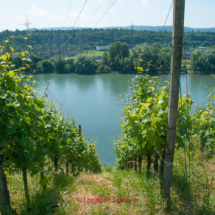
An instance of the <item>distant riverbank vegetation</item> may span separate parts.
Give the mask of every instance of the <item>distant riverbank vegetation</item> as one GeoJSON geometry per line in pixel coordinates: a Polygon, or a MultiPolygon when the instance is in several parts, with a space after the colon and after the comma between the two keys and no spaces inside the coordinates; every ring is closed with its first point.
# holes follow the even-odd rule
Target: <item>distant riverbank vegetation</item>
{"type": "MultiPolygon", "coordinates": [[[[171,46],[172,40],[172,32],[164,31],[161,35],[161,32],[149,31],[139,31],[124,29],[92,29],[87,29],[75,30],[38,30],[32,31],[32,35],[29,43],[32,47],[31,52],[35,52],[40,53],[50,52],[51,57],[58,54],[60,55],[67,56],[70,52],[75,51],[79,52],[83,50],[94,50],[96,46],[103,46],[113,44],[118,41],[118,42],[125,43],[129,44],[129,48],[133,47],[138,44],[147,43],[151,46],[155,43],[159,42],[167,46],[171,46]]],[[[215,33],[211,32],[184,32],[184,45],[188,47],[204,46],[207,47],[215,45],[215,33]]],[[[16,52],[20,52],[24,51],[26,46],[26,42],[24,39],[26,36],[26,31],[19,31],[18,29],[14,31],[7,30],[0,32],[0,36],[3,40],[7,40],[10,36],[14,35],[17,39],[11,42],[16,52]]],[[[3,42],[0,41],[1,46],[3,42]]]]}
{"type": "MultiPolygon", "coordinates": [[[[171,52],[171,48],[168,46],[163,46],[159,43],[155,46],[151,46],[145,43],[136,46],[130,50],[127,43],[117,42],[110,46],[110,51],[102,52],[103,56],[102,60],[97,61],[90,55],[86,54],[80,54],[75,57],[66,58],[61,55],[57,55],[48,60],[43,60],[39,54],[35,53],[29,54],[29,58],[32,60],[31,69],[27,69],[26,72],[30,72],[33,71],[38,74],[56,73],[61,74],[77,73],[83,75],[88,75],[105,73],[106,74],[115,71],[124,74],[137,74],[136,64],[139,57],[141,58],[140,66],[150,75],[157,75],[161,72],[163,74],[168,74],[170,70],[171,52]]],[[[204,51],[202,51],[197,48],[193,50],[189,60],[182,60],[182,71],[190,73],[210,74],[215,72],[215,46],[211,46],[204,51]]],[[[13,62],[17,68],[22,66],[21,54],[19,55],[13,55],[13,62]]]]}

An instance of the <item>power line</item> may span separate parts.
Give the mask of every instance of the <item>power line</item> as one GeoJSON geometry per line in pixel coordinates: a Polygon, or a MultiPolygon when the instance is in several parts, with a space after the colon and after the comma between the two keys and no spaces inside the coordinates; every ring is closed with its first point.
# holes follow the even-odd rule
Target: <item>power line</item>
{"type": "Polygon", "coordinates": [[[73,0],[71,0],[71,4],[70,4],[68,12],[65,19],[64,23],[62,27],[64,27],[65,24],[69,13],[71,8],[71,6],[73,2],[73,0]]]}
{"type": "Polygon", "coordinates": [[[74,28],[80,16],[80,15],[82,12],[86,4],[87,0],[86,0],[77,18],[73,27],[74,28]]]}
{"type": "MultiPolygon", "coordinates": [[[[160,35],[158,41],[159,42],[161,38],[161,36],[163,32],[167,21],[171,10],[174,2],[174,0],[173,0],[170,7],[165,21],[161,32],[160,31],[160,35]]],[[[163,62],[163,66],[165,64],[166,60],[163,62]]],[[[165,55],[164,53],[161,57],[165,55]]]]}
{"type": "MultiPolygon", "coordinates": [[[[67,11],[69,4],[70,0],[68,0],[67,6],[66,7],[66,11],[67,11]]],[[[62,25],[64,20],[64,16],[63,19],[61,21],[60,28],[62,25]]],[[[66,14],[65,13],[65,15],[66,15],[66,14]]]]}
{"type": "Polygon", "coordinates": [[[162,34],[164,29],[169,16],[171,9],[173,5],[174,0],[173,0],[168,13],[164,24],[163,27],[162,31],[161,31],[159,39],[160,41],[161,34],[162,34]]]}
{"type": "Polygon", "coordinates": [[[87,27],[87,26],[96,13],[104,1],[105,0],[103,0],[98,7],[91,18],[90,19],[85,27],[87,27]]]}
{"type": "Polygon", "coordinates": [[[105,13],[96,25],[95,28],[103,18],[107,13],[112,6],[113,6],[116,1],[117,0],[114,0],[114,1],[105,13]]]}
{"type": "MultiPolygon", "coordinates": [[[[39,78],[37,78],[35,74],[34,78],[35,76],[36,78],[39,82],[40,83],[42,84],[53,97],[57,102],[58,103],[61,105],[61,104],[56,98],[49,90],[42,82],[39,78]]],[[[69,116],[70,114],[70,117],[74,118],[73,115],[72,117],[68,110],[65,109],[63,105],[63,109],[68,113],[69,116]]],[[[77,122],[76,118],[75,120],[77,123],[77,124],[81,125],[77,122]]]]}

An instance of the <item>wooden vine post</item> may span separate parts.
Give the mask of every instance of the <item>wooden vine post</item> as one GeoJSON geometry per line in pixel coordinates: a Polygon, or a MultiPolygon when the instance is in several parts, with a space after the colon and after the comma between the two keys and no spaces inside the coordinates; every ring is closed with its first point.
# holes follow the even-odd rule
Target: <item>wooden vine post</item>
{"type": "Polygon", "coordinates": [[[164,166],[163,187],[163,197],[166,199],[170,197],[170,191],[172,180],[173,164],[170,165],[166,162],[173,162],[175,144],[176,130],[176,126],[178,110],[179,85],[179,79],[181,67],[181,60],[182,52],[183,36],[184,20],[184,16],[185,0],[174,0],[173,15],[173,20],[172,43],[171,67],[170,76],[170,84],[169,99],[168,116],[167,139],[167,147],[165,157],[166,164],[165,162],[164,166]]]}
{"type": "MultiPolygon", "coordinates": [[[[83,171],[82,168],[83,167],[79,165],[78,167],[78,171],[79,173],[83,171]]],[[[82,134],[80,133],[82,132],[81,129],[81,125],[79,125],[79,136],[81,137],[82,134]]]]}
{"type": "Polygon", "coordinates": [[[15,211],[13,211],[10,205],[10,197],[9,192],[7,186],[6,176],[4,172],[3,167],[4,158],[1,154],[0,156],[0,211],[2,215],[13,214],[15,214],[15,211]]]}
{"type": "Polygon", "coordinates": [[[28,206],[30,203],[30,197],[28,189],[27,173],[27,168],[25,165],[22,169],[23,179],[24,184],[25,194],[26,199],[28,206]]]}

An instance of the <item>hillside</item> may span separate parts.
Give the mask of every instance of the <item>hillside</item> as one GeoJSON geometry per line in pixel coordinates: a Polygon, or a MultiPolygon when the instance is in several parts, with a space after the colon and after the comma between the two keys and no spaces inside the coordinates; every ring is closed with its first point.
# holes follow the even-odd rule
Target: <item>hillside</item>
{"type": "MultiPolygon", "coordinates": [[[[172,39],[172,35],[170,31],[164,31],[163,33],[155,31],[140,31],[136,30],[132,31],[127,29],[83,29],[81,30],[36,30],[31,32],[30,44],[32,47],[32,52],[36,52],[41,54],[45,52],[48,52],[56,54],[66,53],[64,52],[70,53],[76,50],[78,52],[83,52],[83,50],[95,50],[95,46],[103,46],[112,44],[116,42],[124,42],[128,44],[130,49],[137,44],[147,43],[151,45],[159,46],[158,43],[163,46],[171,46],[172,39]]],[[[211,46],[215,44],[215,32],[185,32],[184,37],[184,45],[196,47],[197,46],[211,46]]],[[[6,40],[13,35],[17,38],[12,42],[12,46],[15,48],[16,52],[21,52],[26,46],[26,40],[24,39],[26,36],[26,32],[17,30],[15,31],[9,31],[7,30],[0,33],[0,37],[4,40],[6,40]]],[[[1,40],[0,45],[5,45],[1,40]]]]}
{"type": "MultiPolygon", "coordinates": [[[[133,27],[134,30],[139,31],[154,31],[156,32],[161,31],[163,30],[163,26],[145,26],[139,25],[141,26],[135,25],[133,27]]],[[[206,32],[215,32],[215,28],[198,28],[184,27],[184,31],[187,32],[206,32]]],[[[85,29],[87,28],[78,27],[72,28],[74,27],[55,27],[51,28],[43,28],[39,29],[35,28],[29,29],[33,31],[36,30],[70,30],[85,29]]],[[[99,29],[126,29],[130,30],[132,29],[131,26],[112,26],[108,27],[103,27],[99,29]]],[[[172,31],[172,26],[165,26],[164,30],[168,31],[172,31]]],[[[94,29],[96,28],[92,28],[90,29],[94,29]]]]}
{"type": "MultiPolygon", "coordinates": [[[[178,165],[174,165],[174,171],[172,191],[171,205],[168,209],[160,194],[160,188],[159,179],[154,171],[148,180],[145,173],[146,163],[144,160],[143,164],[143,169],[142,173],[135,173],[134,169],[126,170],[118,170],[112,167],[103,167],[102,173],[95,174],[91,174],[87,172],[82,172],[77,176],[69,175],[59,171],[53,178],[45,191],[39,186],[37,186],[39,177],[30,178],[29,183],[29,191],[31,195],[31,203],[28,207],[25,201],[22,179],[22,175],[15,173],[9,176],[9,189],[11,193],[11,204],[17,209],[18,215],[23,214],[29,214],[33,215],[40,214],[71,215],[69,214],[84,215],[89,214],[138,215],[147,214],[151,215],[158,214],[164,215],[181,214],[188,214],[186,206],[186,188],[184,174],[184,163],[183,152],[182,150],[175,155],[175,159],[179,161],[178,165]]],[[[192,153],[192,159],[190,163],[191,167],[189,181],[190,191],[190,214],[214,214],[214,183],[212,174],[215,167],[215,159],[205,160],[205,156],[196,151],[196,154],[192,153]]]]}

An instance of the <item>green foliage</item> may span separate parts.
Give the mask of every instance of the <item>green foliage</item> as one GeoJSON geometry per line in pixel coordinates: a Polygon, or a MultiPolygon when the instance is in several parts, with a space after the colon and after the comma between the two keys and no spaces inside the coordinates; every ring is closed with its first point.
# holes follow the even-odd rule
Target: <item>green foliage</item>
{"type": "Polygon", "coordinates": [[[66,61],[64,60],[60,60],[56,62],[55,65],[55,66],[57,73],[65,73],[66,67],[65,69],[66,61]]]}
{"type": "Polygon", "coordinates": [[[109,59],[113,70],[114,69],[118,71],[121,71],[123,63],[125,58],[129,57],[129,49],[127,44],[125,43],[115,42],[114,44],[110,46],[109,51],[109,59]]]}
{"type": "Polygon", "coordinates": [[[109,61],[108,52],[104,52],[103,55],[103,61],[104,65],[108,65],[109,63],[109,61]]]}
{"type": "Polygon", "coordinates": [[[13,64],[15,64],[15,68],[17,69],[21,67],[22,67],[22,61],[21,57],[17,57],[19,56],[15,57],[14,57],[12,61],[13,64]]]}
{"type": "MultiPolygon", "coordinates": [[[[130,44],[134,37],[135,44],[141,44],[143,41],[148,43],[150,45],[161,48],[165,45],[170,46],[172,41],[172,33],[167,31],[162,33],[153,31],[135,31],[131,34],[130,29],[105,29],[107,30],[99,29],[74,29],[72,30],[51,30],[35,30],[31,37],[31,42],[33,50],[38,53],[45,50],[50,50],[50,52],[62,53],[62,55],[73,52],[75,50],[79,47],[80,38],[84,38],[82,41],[82,48],[85,50],[93,50],[97,46],[110,45],[117,41],[124,43],[130,44]]],[[[212,32],[185,32],[185,46],[191,46],[195,47],[200,45],[209,46],[214,45],[215,39],[215,34],[212,32]]],[[[0,33],[0,36],[5,40],[9,38],[9,36],[16,35],[16,40],[12,42],[12,44],[16,52],[21,52],[26,45],[25,36],[25,31],[11,31],[5,30],[0,33]]],[[[0,40],[0,45],[4,45],[3,44],[0,40]]]]}
{"type": "Polygon", "coordinates": [[[42,63],[44,62],[40,61],[36,64],[36,73],[42,73],[43,71],[42,63]]]}
{"type": "Polygon", "coordinates": [[[67,64],[69,64],[70,68],[70,72],[74,73],[75,71],[75,64],[74,63],[75,59],[73,58],[71,58],[67,60],[66,63],[67,64]]]}
{"type": "Polygon", "coordinates": [[[83,54],[78,56],[77,57],[74,62],[76,71],[78,74],[94,74],[95,72],[95,67],[96,61],[91,57],[85,54],[83,54]]]}
{"type": "MultiPolygon", "coordinates": [[[[5,164],[11,165],[19,169],[25,167],[30,171],[32,175],[42,172],[48,175],[43,179],[39,180],[43,186],[49,182],[50,172],[49,162],[57,158],[61,167],[70,161],[74,171],[79,170],[84,167],[93,172],[97,172],[101,171],[101,165],[96,152],[96,146],[93,140],[85,141],[84,137],[79,133],[79,129],[75,123],[75,119],[66,117],[62,109],[57,110],[54,103],[50,105],[46,104],[48,100],[46,90],[42,98],[36,96],[38,92],[33,89],[35,82],[31,76],[24,75],[23,71],[31,65],[26,60],[28,53],[27,51],[22,54],[25,58],[22,59],[26,66],[19,69],[14,69],[15,66],[10,63],[10,54],[5,51],[4,47],[0,47],[0,53],[5,53],[0,55],[0,141],[0,155],[4,156],[7,160],[5,164]]],[[[53,67],[52,63],[48,61],[43,61],[42,66],[44,71],[51,71],[53,67]]]]}
{"type": "Polygon", "coordinates": [[[196,49],[192,52],[191,57],[191,64],[194,70],[197,70],[197,68],[203,69],[204,67],[204,59],[202,55],[202,52],[198,49],[196,49]]]}
{"type": "Polygon", "coordinates": [[[132,58],[128,58],[126,57],[125,59],[121,61],[122,67],[121,71],[119,72],[124,73],[129,73],[136,72],[134,68],[134,62],[132,58]]]}
{"type": "Polygon", "coordinates": [[[215,89],[207,89],[209,90],[209,94],[208,99],[207,97],[208,102],[205,107],[199,106],[195,106],[196,112],[192,117],[192,123],[191,138],[194,139],[198,140],[199,146],[200,147],[202,151],[206,151],[212,154],[215,152],[215,111],[214,102],[215,98],[214,93],[215,89]]]}
{"type": "Polygon", "coordinates": [[[43,73],[53,73],[54,69],[54,68],[53,64],[49,61],[45,61],[45,59],[42,63],[42,67],[43,73]]]}
{"type": "Polygon", "coordinates": [[[36,70],[36,66],[38,62],[42,61],[42,57],[38,54],[36,53],[32,54],[29,54],[29,58],[32,60],[32,64],[31,68],[35,70],[36,70]]]}
{"type": "Polygon", "coordinates": [[[212,72],[214,73],[215,69],[215,49],[211,47],[204,52],[200,51],[202,50],[196,49],[194,50],[191,55],[191,64],[193,68],[194,71],[201,70],[199,71],[212,72]]]}
{"type": "Polygon", "coordinates": [[[97,73],[111,73],[111,68],[109,66],[102,64],[100,64],[96,72],[97,73]]]}
{"type": "Polygon", "coordinates": [[[70,66],[70,64],[65,64],[64,69],[66,73],[69,73],[71,71],[70,66]]]}
{"type": "MultiPolygon", "coordinates": [[[[131,86],[133,94],[126,99],[127,103],[122,97],[122,102],[124,102],[124,110],[123,108],[124,115],[121,119],[122,135],[116,140],[114,140],[114,144],[117,156],[116,164],[120,168],[124,168],[127,161],[136,161],[139,156],[145,157],[148,152],[158,151],[159,152],[163,151],[166,147],[167,124],[169,92],[168,85],[162,87],[156,77],[151,78],[147,75],[139,75],[134,79],[132,81],[132,86],[131,86]]],[[[212,89],[209,89],[208,103],[206,107],[196,106],[196,113],[191,116],[189,112],[191,109],[193,102],[190,95],[186,95],[186,97],[179,97],[178,106],[178,112],[176,132],[176,148],[184,148],[184,140],[192,150],[192,146],[191,142],[198,140],[200,149],[210,154],[214,153],[215,147],[215,128],[214,113],[215,115],[214,101],[215,97],[212,89]]],[[[145,70],[141,67],[137,67],[142,72],[145,70]]]]}
{"type": "Polygon", "coordinates": [[[170,71],[170,67],[171,53],[171,48],[169,47],[165,47],[163,48],[162,48],[158,54],[158,66],[160,65],[163,70],[170,71]]]}
{"type": "Polygon", "coordinates": [[[139,156],[146,156],[147,153],[153,149],[157,151],[162,151],[166,146],[166,139],[161,137],[166,135],[167,120],[168,104],[168,85],[161,88],[161,91],[158,89],[160,84],[154,76],[151,80],[148,75],[144,76],[138,75],[134,81],[133,79],[133,84],[132,88],[133,94],[131,98],[129,98],[130,102],[125,103],[124,116],[121,120],[121,126],[123,130],[123,133],[119,140],[114,142],[116,150],[117,156],[117,164],[122,168],[125,164],[126,160],[132,159],[135,160],[139,156]]]}

